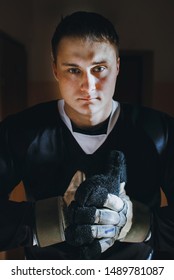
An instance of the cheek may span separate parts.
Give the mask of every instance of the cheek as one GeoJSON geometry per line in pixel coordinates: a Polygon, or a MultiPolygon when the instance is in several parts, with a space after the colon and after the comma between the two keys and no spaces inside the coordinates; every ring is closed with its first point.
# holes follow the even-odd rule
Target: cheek
{"type": "Polygon", "coordinates": [[[114,74],[112,75],[110,75],[101,79],[98,85],[98,89],[111,88],[115,87],[116,77],[116,75],[114,74]]]}
{"type": "Polygon", "coordinates": [[[65,77],[61,77],[61,79],[59,81],[59,89],[61,93],[62,97],[66,98],[66,99],[76,94],[77,91],[78,93],[78,86],[79,88],[77,81],[75,81],[71,79],[69,79],[65,77]]]}
{"type": "Polygon", "coordinates": [[[108,78],[106,77],[102,78],[96,83],[96,86],[97,90],[100,90],[104,88],[107,84],[108,78]]]}
{"type": "Polygon", "coordinates": [[[71,81],[69,81],[69,78],[68,80],[66,76],[61,74],[59,77],[59,87],[63,88],[61,89],[65,88],[69,86],[70,83],[71,85],[71,81]]]}
{"type": "Polygon", "coordinates": [[[109,83],[111,88],[114,87],[115,87],[116,82],[118,74],[118,70],[117,72],[115,68],[115,71],[112,72],[109,78],[109,83]]]}
{"type": "Polygon", "coordinates": [[[68,85],[74,87],[72,86],[77,86],[79,83],[79,79],[76,79],[78,78],[74,75],[75,76],[71,75],[67,75],[65,72],[65,74],[61,74],[59,79],[59,83],[66,85],[64,86],[68,85]]]}

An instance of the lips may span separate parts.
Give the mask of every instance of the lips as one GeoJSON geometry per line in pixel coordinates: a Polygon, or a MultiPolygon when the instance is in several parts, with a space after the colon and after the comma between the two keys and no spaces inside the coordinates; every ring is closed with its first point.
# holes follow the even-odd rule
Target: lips
{"type": "Polygon", "coordinates": [[[89,101],[99,99],[99,97],[95,96],[93,97],[83,97],[77,98],[80,100],[89,101]]]}
{"type": "Polygon", "coordinates": [[[80,98],[80,100],[89,101],[97,99],[98,98],[80,98]]]}

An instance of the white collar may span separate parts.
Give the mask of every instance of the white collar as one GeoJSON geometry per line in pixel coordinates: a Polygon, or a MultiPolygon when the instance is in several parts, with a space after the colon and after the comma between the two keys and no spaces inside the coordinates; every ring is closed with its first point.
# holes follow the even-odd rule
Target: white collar
{"type": "Polygon", "coordinates": [[[107,132],[106,134],[96,135],[92,135],[82,134],[78,132],[75,132],[73,131],[71,122],[69,118],[65,112],[64,107],[64,100],[59,100],[58,103],[58,108],[61,118],[68,128],[75,139],[86,154],[93,154],[105,141],[115,125],[119,116],[120,110],[120,105],[118,102],[113,100],[112,103],[112,109],[111,114],[109,120],[107,132]]]}

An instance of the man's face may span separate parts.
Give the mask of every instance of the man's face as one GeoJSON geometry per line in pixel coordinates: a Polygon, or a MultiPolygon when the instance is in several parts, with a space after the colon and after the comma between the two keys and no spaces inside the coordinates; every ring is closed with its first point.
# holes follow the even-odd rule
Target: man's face
{"type": "Polygon", "coordinates": [[[115,85],[119,69],[119,60],[116,56],[116,51],[114,46],[108,42],[98,42],[88,39],[84,40],[80,38],[64,37],[59,44],[57,54],[57,60],[53,67],[54,73],[59,85],[61,95],[65,102],[65,110],[68,116],[73,120],[80,119],[83,127],[83,119],[85,124],[85,120],[91,120],[91,124],[97,124],[105,120],[110,115],[112,104],[112,99],[115,89],[115,85]]]}

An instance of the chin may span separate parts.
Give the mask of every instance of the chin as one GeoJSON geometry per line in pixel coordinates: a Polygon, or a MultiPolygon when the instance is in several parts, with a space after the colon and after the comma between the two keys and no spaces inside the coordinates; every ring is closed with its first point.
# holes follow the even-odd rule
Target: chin
{"type": "Polygon", "coordinates": [[[94,104],[89,102],[87,105],[87,103],[82,106],[82,111],[87,113],[91,114],[95,113],[100,110],[100,107],[95,105],[94,104]]]}

